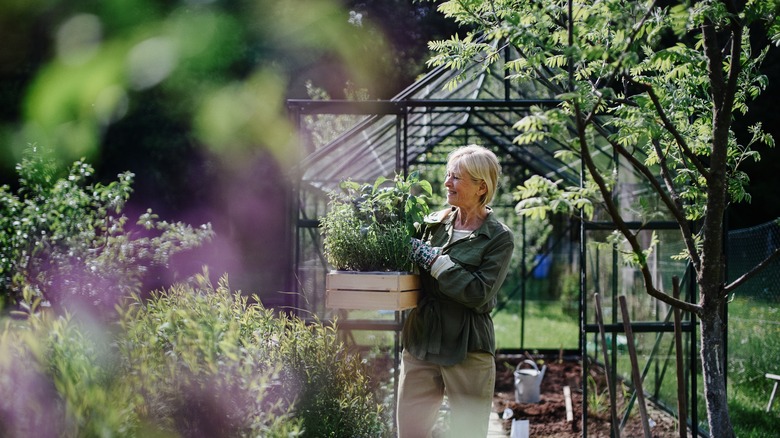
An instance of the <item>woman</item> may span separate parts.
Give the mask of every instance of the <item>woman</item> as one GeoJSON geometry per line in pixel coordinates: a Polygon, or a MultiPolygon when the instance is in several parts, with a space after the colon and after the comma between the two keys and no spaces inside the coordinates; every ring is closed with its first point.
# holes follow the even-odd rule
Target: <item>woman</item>
{"type": "Polygon", "coordinates": [[[408,313],[402,335],[404,348],[402,356],[397,407],[398,438],[422,438],[430,436],[445,394],[450,408],[450,435],[467,438],[485,437],[487,433],[495,380],[495,335],[490,313],[496,304],[496,296],[505,278],[514,245],[513,235],[507,226],[498,221],[488,204],[493,198],[501,171],[497,158],[492,152],[481,146],[471,145],[456,149],[448,157],[445,187],[450,208],[427,216],[420,239],[412,239],[412,258],[420,269],[423,292],[417,306],[408,313]]]}

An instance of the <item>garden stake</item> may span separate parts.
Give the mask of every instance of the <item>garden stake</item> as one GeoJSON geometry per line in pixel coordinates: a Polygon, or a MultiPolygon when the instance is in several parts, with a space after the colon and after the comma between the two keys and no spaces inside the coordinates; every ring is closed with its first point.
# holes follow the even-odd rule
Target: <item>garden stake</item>
{"type": "Polygon", "coordinates": [[[566,421],[569,422],[573,421],[573,411],[571,394],[571,390],[569,386],[564,386],[563,390],[565,402],[566,414],[566,421]]]}
{"type": "Polygon", "coordinates": [[[634,341],[632,328],[631,328],[627,305],[625,296],[618,297],[623,321],[624,329],[627,339],[627,344],[631,361],[632,377],[634,383],[635,391],[639,405],[640,413],[644,435],[645,438],[651,438],[645,400],[643,392],[642,381],[639,369],[634,341]]]}
{"type": "MultiPolygon", "coordinates": [[[[621,429],[624,427],[628,420],[636,398],[636,393],[632,393],[621,422],[621,429]]],[[[651,357],[656,357],[662,338],[659,334],[649,355],[651,357]]],[[[647,378],[647,377],[652,361],[648,360],[641,374],[642,381],[647,378]]],[[[665,324],[672,321],[673,309],[671,306],[663,321],[665,324]]],[[[671,357],[671,353],[674,346],[673,343],[669,345],[669,353],[667,353],[667,357],[671,357]]],[[[666,364],[662,374],[663,375],[665,374],[666,364]]]]}
{"type": "MultiPolygon", "coordinates": [[[[680,433],[680,438],[687,438],[687,408],[686,391],[684,377],[683,348],[682,339],[681,316],[681,309],[673,307],[676,359],[677,365],[676,369],[677,373],[678,411],[678,422],[680,433]]],[[[680,295],[680,285],[678,276],[673,276],[672,280],[673,286],[673,295],[675,299],[679,299],[680,295]]]]}
{"type": "Polygon", "coordinates": [[[620,438],[620,424],[618,421],[615,390],[616,389],[611,381],[611,371],[605,337],[603,320],[601,299],[599,293],[595,293],[596,307],[596,316],[599,329],[600,341],[604,358],[605,375],[610,396],[610,407],[612,422],[612,430],[615,438],[620,438]]]}

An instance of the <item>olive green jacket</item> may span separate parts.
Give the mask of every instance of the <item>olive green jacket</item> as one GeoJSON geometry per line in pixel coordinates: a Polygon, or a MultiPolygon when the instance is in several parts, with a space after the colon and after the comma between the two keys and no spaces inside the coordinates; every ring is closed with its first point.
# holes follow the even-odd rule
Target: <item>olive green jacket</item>
{"type": "Polygon", "coordinates": [[[423,239],[435,247],[442,247],[442,254],[447,254],[454,264],[433,279],[429,271],[421,270],[422,293],[417,306],[407,311],[402,337],[404,348],[416,358],[444,365],[453,365],[462,361],[468,352],[484,351],[495,355],[495,337],[493,323],[490,313],[497,303],[497,295],[506,276],[514,245],[513,234],[507,226],[499,222],[491,210],[482,225],[467,237],[452,243],[454,212],[454,208],[447,211],[432,214],[427,217],[423,231],[423,239]]]}

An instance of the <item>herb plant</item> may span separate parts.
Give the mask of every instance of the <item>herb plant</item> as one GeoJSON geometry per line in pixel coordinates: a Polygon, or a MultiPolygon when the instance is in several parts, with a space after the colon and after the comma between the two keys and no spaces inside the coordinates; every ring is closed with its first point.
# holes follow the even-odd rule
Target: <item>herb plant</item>
{"type": "Polygon", "coordinates": [[[381,176],[372,184],[361,184],[351,181],[345,181],[340,184],[341,192],[331,192],[330,197],[330,209],[327,215],[321,219],[321,230],[324,237],[324,250],[327,261],[337,270],[358,271],[411,271],[412,263],[410,257],[410,237],[414,236],[417,223],[421,223],[428,210],[426,198],[432,195],[431,183],[420,179],[418,172],[412,172],[407,178],[397,174],[393,180],[381,176]]]}

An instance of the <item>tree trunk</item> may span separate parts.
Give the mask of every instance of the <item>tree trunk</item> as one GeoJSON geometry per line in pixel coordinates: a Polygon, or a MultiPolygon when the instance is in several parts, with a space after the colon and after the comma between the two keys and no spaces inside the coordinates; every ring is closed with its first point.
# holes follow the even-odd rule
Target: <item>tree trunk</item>
{"type": "Polygon", "coordinates": [[[711,300],[709,304],[705,298],[705,308],[701,316],[701,347],[702,373],[704,377],[704,393],[707,409],[709,432],[711,437],[722,437],[731,438],[735,436],[729,416],[726,391],[724,329],[724,325],[720,308],[724,300],[711,300]]]}

